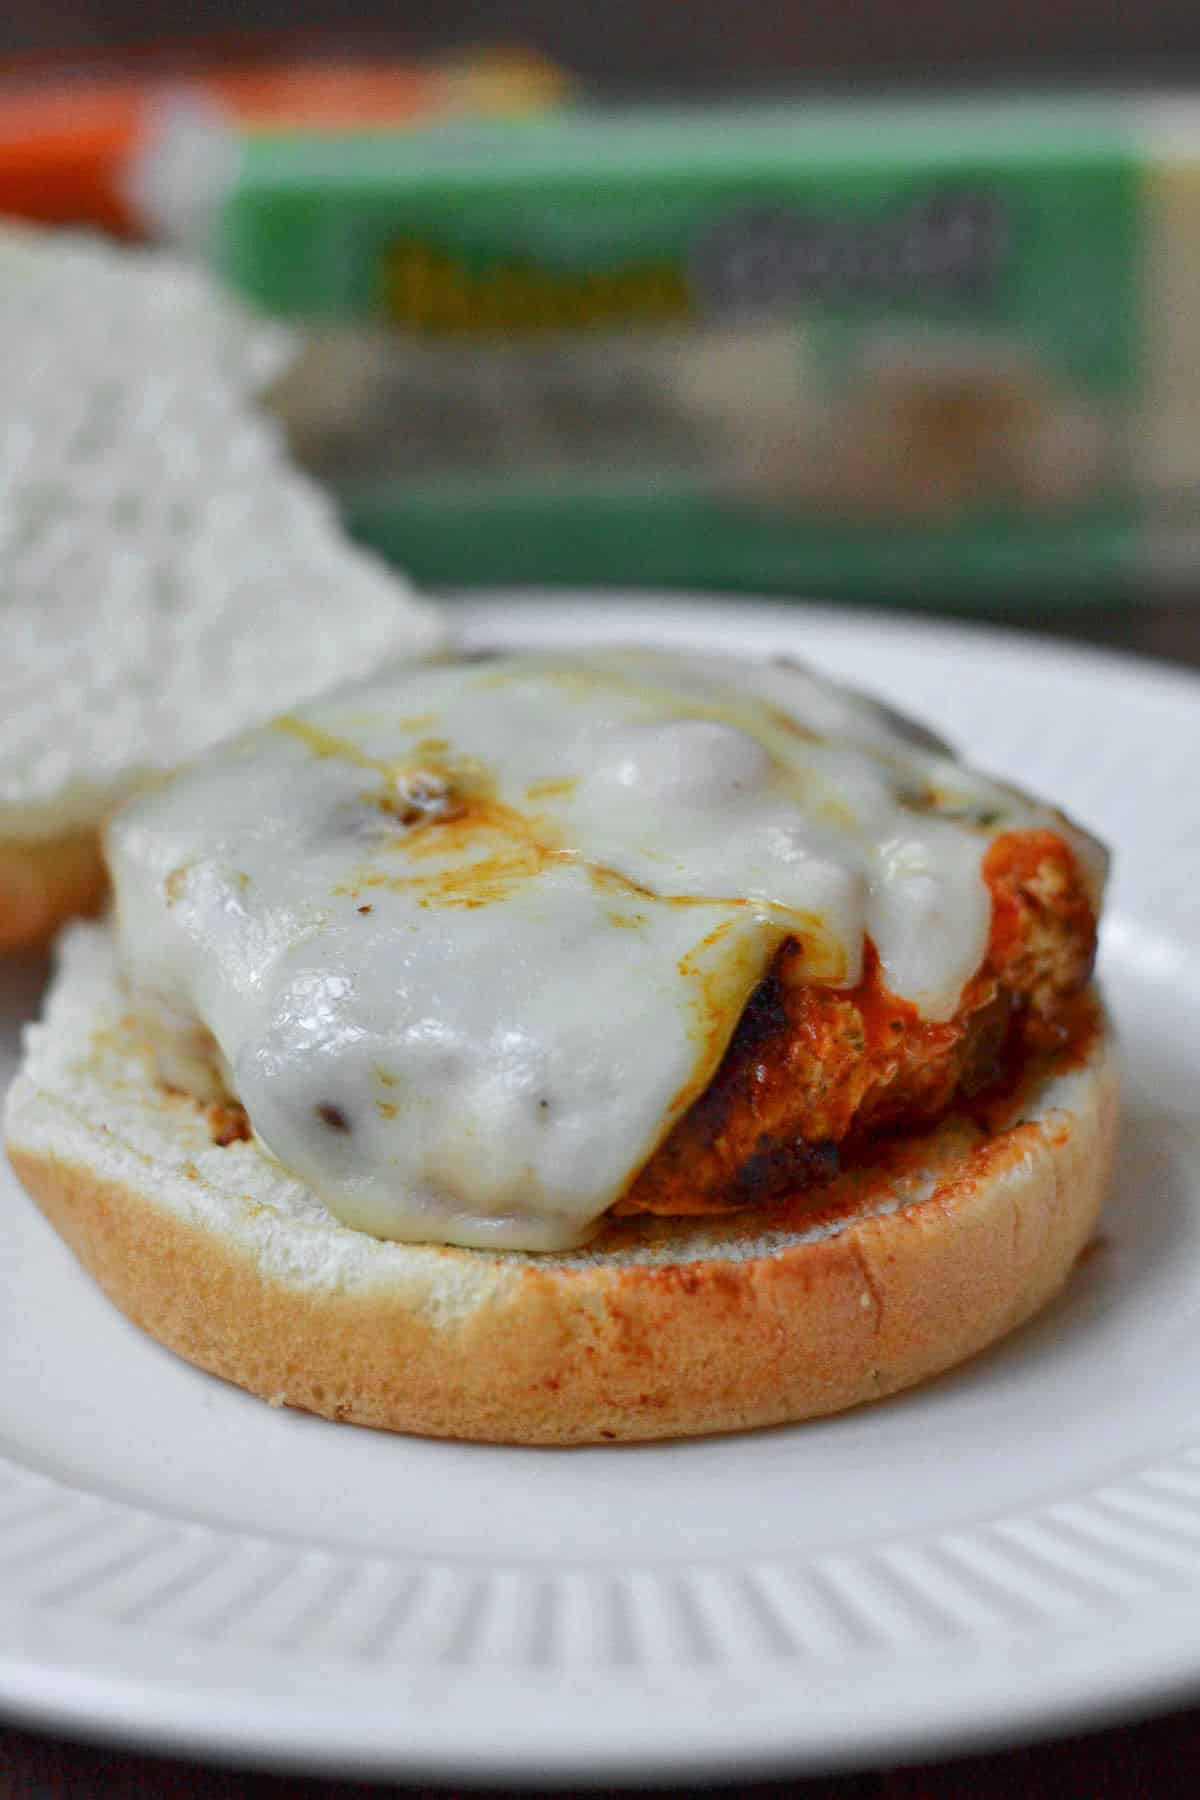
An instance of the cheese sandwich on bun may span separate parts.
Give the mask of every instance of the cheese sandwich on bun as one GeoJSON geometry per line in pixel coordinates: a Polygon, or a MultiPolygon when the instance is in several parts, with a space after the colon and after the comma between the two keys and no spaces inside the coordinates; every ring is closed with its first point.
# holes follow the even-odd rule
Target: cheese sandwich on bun
{"type": "Polygon", "coordinates": [[[662,650],[432,660],[391,670],[255,729],[126,804],[106,833],[115,900],[112,926],[75,926],[8,1105],[8,1149],[20,1177],[85,1266],[129,1316],[184,1357],[270,1400],[403,1432],[534,1443],[645,1439],[794,1421],[879,1397],[944,1370],[1014,1328],[1061,1287],[1092,1230],[1109,1162],[1116,1104],[1110,1034],[1091,977],[1106,858],[1095,842],[1051,808],[965,767],[931,736],[787,660],[744,663],[662,650]]]}

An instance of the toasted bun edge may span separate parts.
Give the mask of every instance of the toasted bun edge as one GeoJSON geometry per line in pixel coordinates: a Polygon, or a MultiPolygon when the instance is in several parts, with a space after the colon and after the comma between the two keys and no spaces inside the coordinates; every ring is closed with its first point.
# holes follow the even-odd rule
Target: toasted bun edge
{"type": "Polygon", "coordinates": [[[0,839],[0,955],[45,948],[61,925],[74,916],[94,915],[102,908],[109,884],[97,830],[84,828],[39,840],[0,839]]]}
{"type": "MultiPolygon", "coordinates": [[[[1109,1169],[1117,1113],[1116,1052],[1106,1027],[1080,1059],[1066,1060],[1024,1099],[1022,1121],[941,1164],[929,1193],[911,1204],[731,1253],[697,1247],[689,1222],[681,1221],[678,1259],[659,1240],[652,1259],[618,1245],[574,1257],[497,1256],[464,1249],[377,1244],[343,1228],[282,1216],[268,1197],[222,1196],[218,1212],[199,1168],[120,1144],[105,1121],[123,1119],[137,1075],[110,1076],[86,1099],[18,1080],[9,1108],[8,1153],[20,1179],[87,1271],[129,1318],[185,1359],[264,1398],[336,1419],[422,1435],[538,1445],[650,1439],[735,1430],[825,1415],[898,1391],[961,1362],[1016,1328],[1061,1288],[1093,1231],[1109,1169]]],[[[180,1132],[180,1101],[160,1094],[146,1077],[134,1100],[166,1133],[180,1132]]],[[[253,1189],[252,1148],[240,1146],[236,1178],[253,1189]]]]}

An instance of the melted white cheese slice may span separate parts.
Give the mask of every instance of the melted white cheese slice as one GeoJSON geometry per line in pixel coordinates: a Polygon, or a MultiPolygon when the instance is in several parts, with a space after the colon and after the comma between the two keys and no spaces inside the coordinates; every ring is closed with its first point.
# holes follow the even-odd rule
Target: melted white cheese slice
{"type": "Polygon", "coordinates": [[[956,762],[880,708],[789,665],[734,665],[649,651],[408,666],[255,732],[123,810],[108,833],[121,957],[138,1006],[178,1037],[176,1067],[186,1069],[196,1021],[215,1039],[217,1062],[264,1145],[348,1224],[381,1237],[546,1251],[580,1243],[713,1075],[748,998],[784,939],[800,940],[808,979],[845,987],[859,979],[865,934],[876,942],[887,984],[932,1020],[950,1018],[985,952],[990,915],[981,857],[997,832],[1062,821],[956,762]]]}

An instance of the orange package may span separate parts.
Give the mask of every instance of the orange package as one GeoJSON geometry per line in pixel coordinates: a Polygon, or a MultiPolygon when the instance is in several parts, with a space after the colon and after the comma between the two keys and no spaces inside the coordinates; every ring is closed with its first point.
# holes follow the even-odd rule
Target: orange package
{"type": "Polygon", "coordinates": [[[48,71],[36,75],[15,67],[0,73],[0,212],[49,224],[96,226],[123,236],[146,236],[150,224],[137,207],[129,174],[168,105],[183,101],[228,124],[234,132],[289,129],[316,132],[404,126],[457,115],[509,115],[535,111],[562,98],[569,84],[563,73],[535,52],[499,46],[417,64],[349,56],[154,66],[143,72],[48,71]]]}

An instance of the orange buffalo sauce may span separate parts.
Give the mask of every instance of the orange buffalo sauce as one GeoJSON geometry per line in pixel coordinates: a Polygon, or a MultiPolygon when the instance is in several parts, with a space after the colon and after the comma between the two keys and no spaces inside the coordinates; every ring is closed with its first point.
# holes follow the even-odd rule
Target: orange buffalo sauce
{"type": "Polygon", "coordinates": [[[950,1021],[927,1022],[914,1004],[888,990],[874,943],[865,939],[861,979],[849,989],[804,982],[802,946],[786,944],[747,1009],[711,1084],[674,1128],[614,1210],[682,1214],[725,1211],[812,1194],[846,1164],[873,1160],[878,1143],[901,1132],[928,1129],[954,1108],[987,1133],[1012,1123],[1014,1098],[1044,1064],[1045,1055],[1084,1054],[1096,1028],[1097,1010],[1086,990],[1095,949],[1096,922],[1086,883],[1071,848],[1057,833],[1041,830],[1003,835],[990,844],[981,868],[993,902],[987,951],[950,1021]]]}

